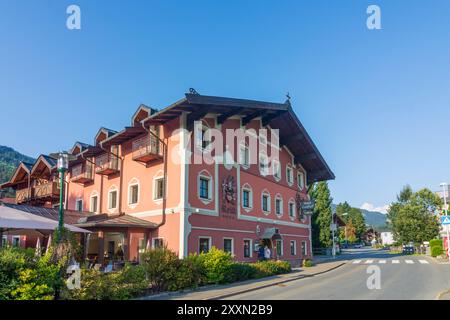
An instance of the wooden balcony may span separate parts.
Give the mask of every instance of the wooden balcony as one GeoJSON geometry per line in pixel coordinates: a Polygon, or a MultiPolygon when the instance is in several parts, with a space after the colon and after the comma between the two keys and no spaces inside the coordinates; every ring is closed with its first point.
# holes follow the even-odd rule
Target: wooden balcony
{"type": "Polygon", "coordinates": [[[17,190],[16,191],[16,203],[18,204],[26,202],[30,200],[31,199],[30,192],[28,188],[25,189],[17,190]]]}
{"type": "Polygon", "coordinates": [[[35,186],[33,189],[32,198],[33,200],[42,199],[58,199],[59,197],[60,192],[59,183],[57,182],[48,182],[43,184],[35,186]]]}
{"type": "Polygon", "coordinates": [[[120,160],[119,158],[108,153],[109,154],[104,154],[98,157],[97,156],[95,160],[96,166],[96,172],[97,174],[106,175],[110,175],[118,173],[120,170],[120,160]]]}
{"type": "Polygon", "coordinates": [[[155,137],[151,136],[146,136],[136,140],[132,142],[132,156],[133,160],[145,163],[147,163],[158,160],[162,160],[163,156],[163,146],[161,142],[155,137]]]}
{"type": "Polygon", "coordinates": [[[92,165],[88,164],[84,165],[80,164],[72,168],[71,174],[72,176],[71,181],[75,183],[85,184],[93,182],[94,178],[93,174],[92,165]]]}

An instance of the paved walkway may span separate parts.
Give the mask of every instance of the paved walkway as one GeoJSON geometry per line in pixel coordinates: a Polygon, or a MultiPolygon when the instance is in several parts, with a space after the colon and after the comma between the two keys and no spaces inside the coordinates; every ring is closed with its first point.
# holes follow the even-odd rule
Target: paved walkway
{"type": "Polygon", "coordinates": [[[234,295],[248,292],[291,281],[303,278],[310,277],[330,271],[339,267],[347,262],[344,260],[334,260],[330,261],[327,259],[312,267],[306,268],[295,268],[292,273],[269,277],[261,279],[244,281],[242,282],[225,285],[210,286],[201,288],[187,292],[164,293],[158,295],[143,297],[139,300],[166,300],[170,299],[177,300],[207,300],[222,299],[234,295]]]}

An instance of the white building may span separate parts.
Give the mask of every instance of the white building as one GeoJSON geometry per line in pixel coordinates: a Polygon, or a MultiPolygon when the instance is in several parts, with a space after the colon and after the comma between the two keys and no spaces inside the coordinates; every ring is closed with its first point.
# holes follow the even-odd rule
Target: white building
{"type": "Polygon", "coordinates": [[[392,245],[394,242],[393,233],[391,232],[381,232],[381,243],[384,245],[392,245]]]}

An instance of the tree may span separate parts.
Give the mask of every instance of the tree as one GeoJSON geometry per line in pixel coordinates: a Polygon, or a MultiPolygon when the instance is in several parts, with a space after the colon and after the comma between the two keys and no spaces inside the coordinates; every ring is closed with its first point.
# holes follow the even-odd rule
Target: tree
{"type": "Polygon", "coordinates": [[[439,235],[439,222],[437,216],[433,213],[442,205],[441,198],[428,189],[422,189],[414,193],[409,186],[405,186],[397,197],[397,202],[392,204],[388,212],[388,217],[393,230],[394,238],[397,242],[406,243],[412,242],[417,245],[434,238],[439,235]]]}
{"type": "Polygon", "coordinates": [[[309,193],[311,198],[315,200],[315,206],[314,211],[312,217],[312,236],[313,246],[320,247],[324,248],[332,246],[331,231],[330,227],[332,218],[332,207],[331,209],[332,200],[328,186],[328,182],[319,182],[314,184],[311,188],[309,193]]]}
{"type": "Polygon", "coordinates": [[[347,233],[348,231],[348,224],[350,223],[354,229],[354,233],[356,239],[361,240],[361,236],[363,235],[366,230],[365,220],[363,215],[360,209],[354,208],[350,206],[347,202],[337,204],[336,210],[336,214],[346,223],[347,227],[347,233]]]}

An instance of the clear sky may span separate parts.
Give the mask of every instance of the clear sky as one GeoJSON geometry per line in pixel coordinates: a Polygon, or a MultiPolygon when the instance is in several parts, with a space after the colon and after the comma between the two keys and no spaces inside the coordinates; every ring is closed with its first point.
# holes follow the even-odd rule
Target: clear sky
{"type": "Polygon", "coordinates": [[[283,102],[289,90],[295,110],[337,177],[330,184],[335,203],[347,200],[355,207],[367,202],[379,207],[390,203],[403,185],[409,183],[414,188],[428,187],[438,191],[440,181],[450,181],[450,149],[448,137],[450,118],[450,1],[395,0],[283,1],[194,0],[184,1],[114,1],[86,0],[30,1],[2,0],[0,4],[0,143],[32,156],[70,148],[76,140],[91,143],[100,125],[119,130],[129,124],[131,115],[141,102],[160,109],[182,97],[191,86],[202,94],[226,96],[283,102]],[[72,3],[81,7],[82,30],[66,29],[66,9],[72,3]],[[382,30],[368,30],[366,9],[369,4],[379,4],[382,14],[382,30]]]}

